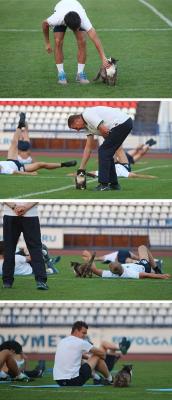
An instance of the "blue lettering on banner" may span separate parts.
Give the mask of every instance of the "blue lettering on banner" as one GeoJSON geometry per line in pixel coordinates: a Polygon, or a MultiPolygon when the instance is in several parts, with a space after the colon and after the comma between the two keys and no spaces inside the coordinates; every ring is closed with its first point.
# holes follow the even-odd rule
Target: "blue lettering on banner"
{"type": "MultiPolygon", "coordinates": [[[[128,336],[127,338],[131,341],[131,344],[136,345],[141,347],[142,346],[168,346],[168,347],[172,345],[172,336],[168,338],[169,339],[159,336],[148,337],[142,336],[138,336],[132,337],[128,336]]],[[[122,337],[120,336],[113,336],[111,340],[115,343],[119,342],[118,343],[122,340],[122,337]]]]}
{"type": "Polygon", "coordinates": [[[48,346],[51,347],[56,347],[57,343],[57,342],[56,338],[57,339],[56,335],[50,335],[52,336],[48,336],[48,346]]]}
{"type": "Polygon", "coordinates": [[[43,234],[41,238],[43,243],[46,242],[44,243],[51,242],[56,242],[57,238],[57,236],[53,235],[55,236],[43,234]]]}
{"type": "Polygon", "coordinates": [[[33,348],[36,347],[40,347],[38,346],[45,347],[45,336],[41,335],[42,336],[36,336],[38,337],[33,336],[31,339],[31,345],[33,348]]]}

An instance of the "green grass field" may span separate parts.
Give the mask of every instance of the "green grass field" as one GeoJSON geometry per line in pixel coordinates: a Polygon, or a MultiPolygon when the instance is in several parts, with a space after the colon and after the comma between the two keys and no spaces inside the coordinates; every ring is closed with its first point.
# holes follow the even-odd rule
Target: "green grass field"
{"type": "MultiPolygon", "coordinates": [[[[72,270],[70,266],[70,261],[81,261],[81,257],[72,255],[73,256],[63,256],[61,260],[57,265],[59,272],[59,274],[49,275],[48,278],[49,291],[42,292],[35,289],[34,277],[32,276],[15,277],[15,282],[12,289],[4,289],[0,288],[0,297],[2,301],[11,300],[61,300],[131,300],[168,300],[172,299],[172,279],[168,280],[154,280],[150,279],[144,280],[130,280],[120,279],[116,280],[108,279],[103,279],[98,277],[83,279],[75,278],[72,270]]],[[[166,257],[164,260],[164,269],[166,273],[172,273],[171,257],[166,257]]]]}
{"type": "MultiPolygon", "coordinates": [[[[37,176],[26,176],[4,175],[0,175],[1,198],[20,198],[63,199],[146,199],[158,199],[156,198],[168,199],[172,199],[172,177],[172,160],[163,158],[161,159],[145,159],[134,166],[133,171],[157,176],[157,179],[132,179],[122,178],[119,180],[121,185],[121,191],[95,192],[93,190],[97,184],[97,179],[88,178],[87,190],[81,191],[75,189],[74,181],[73,177],[66,176],[69,172],[74,172],[74,168],[65,168],[49,171],[39,171],[37,176]]],[[[88,164],[87,171],[97,169],[97,158],[93,158],[88,164]]],[[[37,157],[37,160],[42,160],[50,162],[60,160],[49,156],[45,157],[37,157]]]]}
{"type": "MultiPolygon", "coordinates": [[[[100,83],[91,83],[85,87],[75,84],[76,66],[76,56],[77,50],[73,32],[67,32],[64,45],[65,67],[69,82],[68,87],[62,87],[56,83],[56,70],[53,54],[49,55],[45,53],[41,25],[42,21],[52,14],[56,0],[32,0],[28,1],[14,0],[1,0],[0,29],[0,46],[1,50],[0,71],[1,78],[0,85],[0,98],[30,98],[34,97],[55,98],[144,98],[153,98],[172,97],[171,83],[172,79],[172,71],[171,67],[172,61],[171,43],[172,39],[172,11],[171,0],[148,0],[169,22],[163,19],[138,0],[115,0],[107,2],[106,0],[80,0],[93,24],[101,40],[107,56],[113,56],[119,59],[119,79],[116,87],[108,87],[100,83]]],[[[94,45],[88,39],[88,55],[86,71],[90,80],[94,78],[100,65],[100,60],[94,45]]],[[[51,42],[53,46],[53,33],[51,33],[51,42]]]]}
{"type": "MultiPolygon", "coordinates": [[[[170,376],[171,362],[161,361],[152,362],[154,361],[145,362],[133,361],[133,376],[131,386],[128,388],[116,388],[109,386],[82,387],[57,388],[59,389],[52,388],[40,389],[42,388],[37,388],[28,389],[28,386],[33,385],[39,385],[54,384],[51,373],[45,375],[41,378],[36,379],[35,381],[27,384],[22,384],[23,388],[17,388],[13,387],[9,384],[0,384],[0,391],[1,397],[4,400],[23,400],[23,397],[40,400],[54,399],[73,400],[79,400],[81,396],[85,400],[89,399],[100,400],[111,400],[115,398],[122,400],[136,400],[141,399],[154,400],[156,399],[163,400],[171,398],[171,392],[165,392],[147,391],[147,389],[154,389],[171,388],[170,376]]],[[[119,361],[116,368],[120,369],[122,365],[119,361]]],[[[92,383],[91,379],[88,383],[92,383]]]]}

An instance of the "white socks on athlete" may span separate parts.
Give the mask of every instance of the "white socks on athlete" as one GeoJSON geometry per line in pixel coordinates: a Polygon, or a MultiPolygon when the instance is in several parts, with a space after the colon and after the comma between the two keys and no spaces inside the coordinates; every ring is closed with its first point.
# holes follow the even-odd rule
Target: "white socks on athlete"
{"type": "Polygon", "coordinates": [[[85,64],[79,64],[78,62],[78,71],[77,72],[78,74],[83,73],[85,66],[85,64]]]}
{"type": "Polygon", "coordinates": [[[56,64],[56,65],[58,72],[59,73],[64,72],[64,67],[63,63],[61,64],[56,64]]]}

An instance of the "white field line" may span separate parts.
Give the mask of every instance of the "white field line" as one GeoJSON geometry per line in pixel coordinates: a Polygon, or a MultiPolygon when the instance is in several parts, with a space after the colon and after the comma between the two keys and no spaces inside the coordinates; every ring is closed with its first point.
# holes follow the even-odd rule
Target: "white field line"
{"type": "MultiPolygon", "coordinates": [[[[171,24],[171,28],[99,28],[95,30],[98,32],[130,32],[149,31],[153,32],[154,31],[170,31],[172,30],[172,26],[171,24]]],[[[29,33],[29,32],[34,33],[41,33],[41,30],[39,29],[31,29],[27,28],[25,29],[7,28],[0,28],[0,32],[4,32],[20,33],[24,32],[29,33]]],[[[140,1],[142,0],[138,0],[140,1]]],[[[171,23],[172,25],[172,22],[171,23]]]]}
{"type": "MultiPolygon", "coordinates": [[[[55,193],[53,192],[58,192],[72,188],[76,187],[75,186],[75,184],[71,185],[70,185],[54,189],[51,189],[46,191],[34,192],[13,197],[11,198],[21,199],[26,198],[32,196],[44,194],[55,193]]],[[[157,169],[157,166],[152,166],[154,167],[150,167],[142,168],[134,171],[136,172],[140,172],[148,170],[157,169]]],[[[89,180],[87,180],[87,183],[93,183],[96,181],[92,179],[89,180]]],[[[172,165],[164,165],[159,168],[167,168],[171,166],[172,165]]]]}
{"type": "Polygon", "coordinates": [[[137,0],[141,3],[147,7],[156,15],[162,20],[169,26],[172,27],[172,21],[166,17],[165,16],[165,15],[160,12],[153,6],[148,2],[145,0],[137,0]]]}

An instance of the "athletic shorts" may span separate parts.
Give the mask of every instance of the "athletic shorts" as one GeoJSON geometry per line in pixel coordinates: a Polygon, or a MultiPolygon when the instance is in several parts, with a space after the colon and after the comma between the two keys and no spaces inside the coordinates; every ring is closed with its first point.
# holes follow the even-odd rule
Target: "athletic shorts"
{"type": "Polygon", "coordinates": [[[119,249],[118,254],[117,258],[118,260],[121,264],[125,263],[127,258],[131,258],[131,257],[130,253],[128,249],[122,249],[124,250],[120,250],[119,249]]]}
{"type": "Polygon", "coordinates": [[[131,155],[127,152],[126,151],[126,155],[128,159],[129,164],[134,164],[135,162],[133,156],[131,155]]]}
{"type": "MultiPolygon", "coordinates": [[[[65,25],[58,25],[53,28],[53,32],[66,32],[67,26],[65,25]]],[[[79,28],[79,31],[86,31],[82,28],[79,28]]]]}
{"type": "Polygon", "coordinates": [[[80,368],[79,372],[79,376],[76,377],[71,379],[67,379],[57,380],[57,383],[61,386],[80,386],[84,385],[86,381],[90,379],[92,375],[92,371],[91,368],[88,363],[84,363],[80,368]]]}
{"type": "Polygon", "coordinates": [[[151,267],[149,263],[146,259],[142,259],[137,263],[144,266],[145,270],[146,273],[150,273],[151,271],[151,267]]]}
{"type": "Polygon", "coordinates": [[[23,165],[17,160],[11,159],[7,159],[7,161],[11,161],[15,163],[18,169],[18,171],[25,171],[24,165],[23,165]]]}

